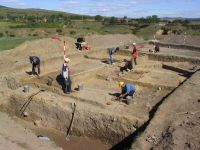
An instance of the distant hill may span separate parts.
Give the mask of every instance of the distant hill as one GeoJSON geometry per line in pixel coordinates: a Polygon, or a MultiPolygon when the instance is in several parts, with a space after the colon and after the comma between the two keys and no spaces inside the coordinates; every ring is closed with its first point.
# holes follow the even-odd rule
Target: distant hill
{"type": "Polygon", "coordinates": [[[69,16],[79,16],[83,17],[82,16],[86,18],[93,18],[93,16],[83,15],[75,14],[64,12],[51,10],[37,9],[33,8],[23,9],[13,8],[7,7],[0,5],[0,16],[6,16],[10,15],[13,16],[24,16],[22,15],[31,16],[50,16],[54,15],[69,16]]]}
{"type": "Polygon", "coordinates": [[[191,18],[177,17],[162,17],[161,20],[183,20],[196,21],[200,21],[200,18],[191,18]]]}

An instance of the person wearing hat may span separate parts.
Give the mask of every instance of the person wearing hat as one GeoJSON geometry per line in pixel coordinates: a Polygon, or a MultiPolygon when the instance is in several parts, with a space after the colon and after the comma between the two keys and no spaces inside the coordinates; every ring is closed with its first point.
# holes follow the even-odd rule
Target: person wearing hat
{"type": "Polygon", "coordinates": [[[136,43],[133,43],[133,53],[132,51],[133,58],[135,65],[137,65],[137,61],[138,53],[138,48],[136,47],[136,43]]]}
{"type": "Polygon", "coordinates": [[[119,47],[115,47],[117,48],[114,47],[112,48],[108,48],[108,52],[109,56],[110,64],[114,64],[113,58],[113,54],[117,53],[119,51],[119,47]]]}
{"type": "Polygon", "coordinates": [[[40,70],[41,72],[40,67],[40,58],[36,56],[29,56],[30,63],[32,64],[32,75],[37,74],[38,76],[39,78],[40,76],[40,72],[41,74],[40,70]],[[35,68],[37,67],[38,72],[36,74],[35,68]]]}
{"type": "Polygon", "coordinates": [[[64,91],[67,95],[68,94],[71,92],[71,86],[72,82],[70,76],[70,70],[68,66],[68,64],[70,61],[70,59],[66,57],[64,57],[64,62],[62,68],[62,75],[65,81],[65,87],[64,91]]]}
{"type": "Polygon", "coordinates": [[[119,82],[119,86],[121,89],[121,93],[119,97],[119,99],[126,99],[127,105],[130,99],[131,101],[133,98],[133,96],[136,91],[136,90],[135,86],[129,83],[121,82],[119,82]]]}

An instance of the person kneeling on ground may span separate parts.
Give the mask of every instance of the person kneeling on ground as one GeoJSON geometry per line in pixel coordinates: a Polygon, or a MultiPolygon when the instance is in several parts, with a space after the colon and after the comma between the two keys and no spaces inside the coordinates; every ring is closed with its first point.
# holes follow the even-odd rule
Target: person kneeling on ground
{"type": "Polygon", "coordinates": [[[155,53],[160,52],[160,48],[158,44],[155,45],[155,50],[154,51],[155,53]]]}
{"type": "Polygon", "coordinates": [[[128,72],[132,70],[133,68],[132,61],[128,61],[127,59],[124,59],[125,64],[123,68],[122,66],[120,69],[121,72],[126,71],[128,72]]]}
{"type": "Polygon", "coordinates": [[[40,58],[36,56],[29,56],[30,63],[32,64],[32,75],[37,74],[38,77],[40,77],[40,58]],[[37,67],[38,71],[36,74],[35,69],[37,67]]]}
{"type": "Polygon", "coordinates": [[[118,52],[119,51],[119,47],[113,48],[115,47],[111,48],[108,48],[108,52],[109,56],[110,64],[114,64],[113,55],[114,54],[118,52]]]}
{"type": "Polygon", "coordinates": [[[119,82],[119,87],[120,87],[122,91],[119,97],[119,99],[125,99],[127,104],[131,104],[129,103],[133,100],[133,96],[136,91],[136,89],[132,84],[123,82],[119,82]]]}
{"type": "Polygon", "coordinates": [[[70,59],[68,58],[64,58],[64,62],[62,68],[62,75],[64,79],[65,83],[65,87],[64,91],[66,94],[70,94],[71,90],[71,84],[72,82],[70,76],[70,70],[68,66],[68,64],[70,61],[70,59]]]}

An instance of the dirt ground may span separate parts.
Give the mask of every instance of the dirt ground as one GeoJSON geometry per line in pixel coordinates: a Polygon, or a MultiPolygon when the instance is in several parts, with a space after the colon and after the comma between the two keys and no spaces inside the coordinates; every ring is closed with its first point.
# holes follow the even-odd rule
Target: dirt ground
{"type": "Polygon", "coordinates": [[[132,145],[132,149],[188,149],[192,149],[196,150],[200,148],[200,141],[199,137],[200,129],[200,100],[199,102],[200,95],[199,88],[200,84],[199,80],[200,76],[200,72],[198,71],[182,85],[174,91],[174,93],[168,96],[166,100],[161,106],[148,126],[142,136],[138,138],[134,144],[132,145]],[[165,110],[170,109],[170,112],[165,110]]]}
{"type": "Polygon", "coordinates": [[[18,150],[35,149],[41,149],[39,150],[46,149],[57,150],[61,149],[52,142],[50,141],[44,141],[40,140],[28,129],[19,124],[8,116],[7,114],[0,112],[0,149],[14,149],[18,150]]]}
{"type": "Polygon", "coordinates": [[[198,36],[189,36],[185,35],[187,36],[183,35],[158,35],[155,37],[161,41],[161,42],[168,43],[180,44],[187,45],[200,46],[199,40],[200,42],[200,37],[198,36]]]}
{"type": "MultiPolygon", "coordinates": [[[[138,65],[134,66],[133,71],[121,73],[119,68],[124,65],[123,59],[130,59],[131,49],[124,49],[118,54],[114,56],[116,63],[115,65],[108,65],[108,56],[106,48],[116,46],[123,46],[134,41],[139,42],[143,42],[131,35],[107,35],[101,36],[96,35],[85,38],[93,47],[92,51],[82,51],[76,50],[74,44],[75,40],[68,38],[63,38],[67,43],[67,56],[71,59],[70,66],[72,74],[73,88],[73,92],[69,95],[63,94],[63,83],[60,74],[63,61],[63,43],[59,41],[50,39],[43,39],[25,43],[13,50],[0,53],[0,66],[1,70],[0,77],[0,105],[3,111],[13,113],[19,118],[31,123],[37,122],[39,127],[44,128],[51,128],[65,134],[71,120],[73,102],[77,105],[73,126],[73,135],[78,136],[85,136],[94,139],[101,140],[104,144],[97,144],[98,148],[109,148],[103,145],[106,143],[113,145],[113,149],[123,149],[127,146],[118,147],[122,141],[131,135],[137,133],[140,128],[147,124],[146,130],[143,130],[145,137],[155,131],[155,126],[158,122],[161,127],[166,123],[165,119],[170,122],[177,119],[175,113],[179,113],[179,107],[184,112],[193,110],[193,106],[188,104],[187,97],[191,91],[192,95],[189,99],[195,99],[195,109],[199,108],[196,92],[200,89],[198,83],[195,83],[195,90],[191,86],[184,86],[192,84],[193,80],[198,81],[199,73],[192,74],[199,68],[200,61],[199,60],[200,53],[196,51],[161,48],[160,54],[149,54],[148,49],[152,46],[144,44],[144,48],[140,49],[140,55],[138,59],[138,65]],[[121,93],[118,84],[119,80],[131,83],[135,85],[137,90],[132,104],[128,105],[124,102],[119,102],[113,94],[121,93]],[[41,78],[31,77],[28,73],[31,69],[31,65],[26,58],[30,55],[36,55],[40,57],[42,61],[42,74],[41,78]],[[21,116],[23,106],[28,102],[30,97],[41,89],[45,90],[34,96],[25,110],[29,115],[26,117],[21,116]],[[169,95],[173,95],[177,90],[181,89],[185,87],[185,96],[180,94],[170,99],[169,95]],[[157,122],[156,117],[163,114],[167,114],[174,109],[174,113],[170,114],[171,118],[165,116],[157,122]],[[24,85],[30,85],[30,92],[25,94],[22,90],[24,85]],[[83,90],[79,91],[75,90],[78,84],[83,84],[83,90]],[[49,79],[52,79],[52,86],[47,85],[49,79]],[[186,111],[186,107],[181,108],[181,104],[188,107],[186,111]],[[152,112],[156,112],[154,116],[151,116],[152,112]],[[183,102],[178,98],[182,96],[183,102]],[[168,103],[169,107],[164,107],[168,103]],[[162,106],[158,110],[155,108],[162,106]]],[[[160,149],[173,140],[167,138],[168,133],[177,135],[180,133],[172,132],[172,128],[162,128],[158,132],[162,132],[163,137],[157,145],[148,145],[142,137],[126,145],[134,149],[135,145],[140,149],[140,142],[144,149],[149,149],[152,147],[156,149],[160,149]]],[[[189,128],[186,123],[181,126],[181,130],[187,131],[189,128]]],[[[189,118],[198,122],[198,113],[189,118]]],[[[176,128],[176,122],[173,123],[173,129],[176,128]]],[[[197,131],[200,124],[196,123],[197,131]]],[[[194,139],[199,143],[199,137],[194,139]]],[[[182,115],[187,117],[187,113],[182,115]]],[[[175,146],[171,149],[177,149],[175,146]]]]}

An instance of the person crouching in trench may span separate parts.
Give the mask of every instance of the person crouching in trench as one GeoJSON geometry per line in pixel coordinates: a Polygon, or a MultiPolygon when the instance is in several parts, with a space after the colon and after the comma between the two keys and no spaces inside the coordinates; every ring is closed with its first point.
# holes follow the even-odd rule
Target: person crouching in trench
{"type": "Polygon", "coordinates": [[[119,69],[121,70],[119,71],[124,72],[125,71],[130,72],[133,68],[132,61],[128,61],[127,59],[124,59],[125,65],[119,69]]]}

